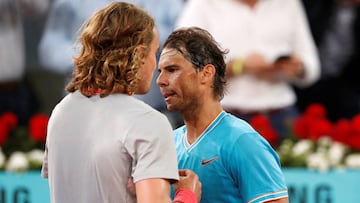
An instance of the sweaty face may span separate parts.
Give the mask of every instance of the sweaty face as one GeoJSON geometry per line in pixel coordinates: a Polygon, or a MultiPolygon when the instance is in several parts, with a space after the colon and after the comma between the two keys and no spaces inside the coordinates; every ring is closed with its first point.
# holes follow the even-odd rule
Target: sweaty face
{"type": "Polygon", "coordinates": [[[150,49],[149,53],[143,60],[143,65],[142,67],[139,71],[139,80],[137,89],[136,93],[139,94],[144,94],[148,92],[150,88],[151,83],[156,66],[156,55],[159,48],[159,44],[158,33],[156,29],[154,27],[153,34],[154,32],[154,37],[150,44],[150,49]]]}
{"type": "Polygon", "coordinates": [[[193,109],[197,106],[197,103],[199,95],[199,75],[191,63],[186,59],[177,50],[169,48],[165,48],[162,52],[160,57],[158,69],[159,71],[159,75],[157,79],[157,83],[164,98],[167,105],[168,111],[178,111],[180,112],[193,109]]]}

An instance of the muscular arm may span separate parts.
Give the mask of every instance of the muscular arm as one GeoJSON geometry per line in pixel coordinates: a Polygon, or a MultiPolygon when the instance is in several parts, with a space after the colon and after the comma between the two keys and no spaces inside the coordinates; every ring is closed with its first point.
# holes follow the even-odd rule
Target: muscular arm
{"type": "Polygon", "coordinates": [[[148,179],[142,180],[136,183],[135,184],[136,191],[137,197],[137,202],[140,203],[152,202],[167,203],[171,203],[170,194],[170,184],[167,180],[158,178],[153,178],[155,179],[148,179]]]}
{"type": "MultiPolygon", "coordinates": [[[[147,202],[168,203],[172,202],[170,198],[170,184],[168,180],[159,178],[155,178],[151,179],[146,179],[135,183],[135,188],[137,196],[137,202],[142,203],[147,202]]],[[[181,189],[186,189],[191,191],[195,194],[194,198],[189,197],[185,203],[190,202],[199,202],[201,198],[201,183],[199,180],[197,175],[193,172],[189,170],[179,170],[179,174],[181,178],[175,185],[175,190],[181,189]]],[[[174,201],[174,203],[182,203],[182,200],[178,201],[174,201]]],[[[285,203],[284,201],[279,203],[285,203]]]]}

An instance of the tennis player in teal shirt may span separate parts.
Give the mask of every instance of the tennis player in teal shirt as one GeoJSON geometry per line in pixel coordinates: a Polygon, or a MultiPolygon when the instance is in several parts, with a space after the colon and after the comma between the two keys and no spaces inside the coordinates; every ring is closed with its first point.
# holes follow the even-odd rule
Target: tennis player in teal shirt
{"type": "Polygon", "coordinates": [[[202,184],[202,192],[201,203],[288,203],[288,194],[278,155],[266,140],[246,122],[224,111],[220,102],[224,95],[226,84],[225,74],[226,66],[225,60],[226,50],[222,50],[210,34],[204,30],[196,27],[176,29],[168,38],[164,45],[159,62],[159,74],[157,81],[168,108],[171,111],[177,111],[182,114],[185,125],[175,130],[175,140],[179,169],[190,169],[197,173],[202,184]]]}

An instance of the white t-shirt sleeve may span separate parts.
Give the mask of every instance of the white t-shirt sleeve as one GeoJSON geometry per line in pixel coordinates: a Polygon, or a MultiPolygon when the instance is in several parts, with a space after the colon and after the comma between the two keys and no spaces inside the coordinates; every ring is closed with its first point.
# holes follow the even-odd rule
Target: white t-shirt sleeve
{"type": "Polygon", "coordinates": [[[178,180],[178,175],[177,160],[175,146],[173,139],[173,132],[170,124],[166,117],[158,112],[148,112],[137,121],[131,129],[132,131],[126,139],[124,144],[126,149],[133,160],[131,173],[134,182],[151,178],[162,178],[172,180],[178,180]]]}
{"type": "Polygon", "coordinates": [[[295,81],[298,86],[306,87],[312,84],[318,80],[320,76],[320,64],[317,50],[315,44],[311,35],[310,29],[303,6],[299,0],[293,0],[292,11],[293,9],[293,25],[295,25],[294,40],[294,48],[297,54],[299,55],[303,62],[305,70],[305,77],[299,81],[295,81]]]}

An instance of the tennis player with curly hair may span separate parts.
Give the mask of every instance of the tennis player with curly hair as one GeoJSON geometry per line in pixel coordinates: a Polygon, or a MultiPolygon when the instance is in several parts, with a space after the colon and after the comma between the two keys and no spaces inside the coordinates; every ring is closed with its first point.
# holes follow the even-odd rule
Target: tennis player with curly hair
{"type": "Polygon", "coordinates": [[[176,194],[174,202],[198,202],[201,194],[201,185],[196,174],[189,170],[178,171],[172,128],[166,117],[143,102],[133,97],[132,94],[144,94],[148,92],[156,65],[156,53],[159,46],[158,35],[153,18],[140,8],[128,3],[116,2],[109,5],[93,14],[84,25],[79,36],[80,47],[79,54],[74,60],[74,70],[72,79],[66,88],[69,93],[55,107],[49,120],[45,155],[42,171],[42,176],[49,179],[51,203],[130,202],[171,202],[170,195],[170,185],[175,182],[176,194]]]}

